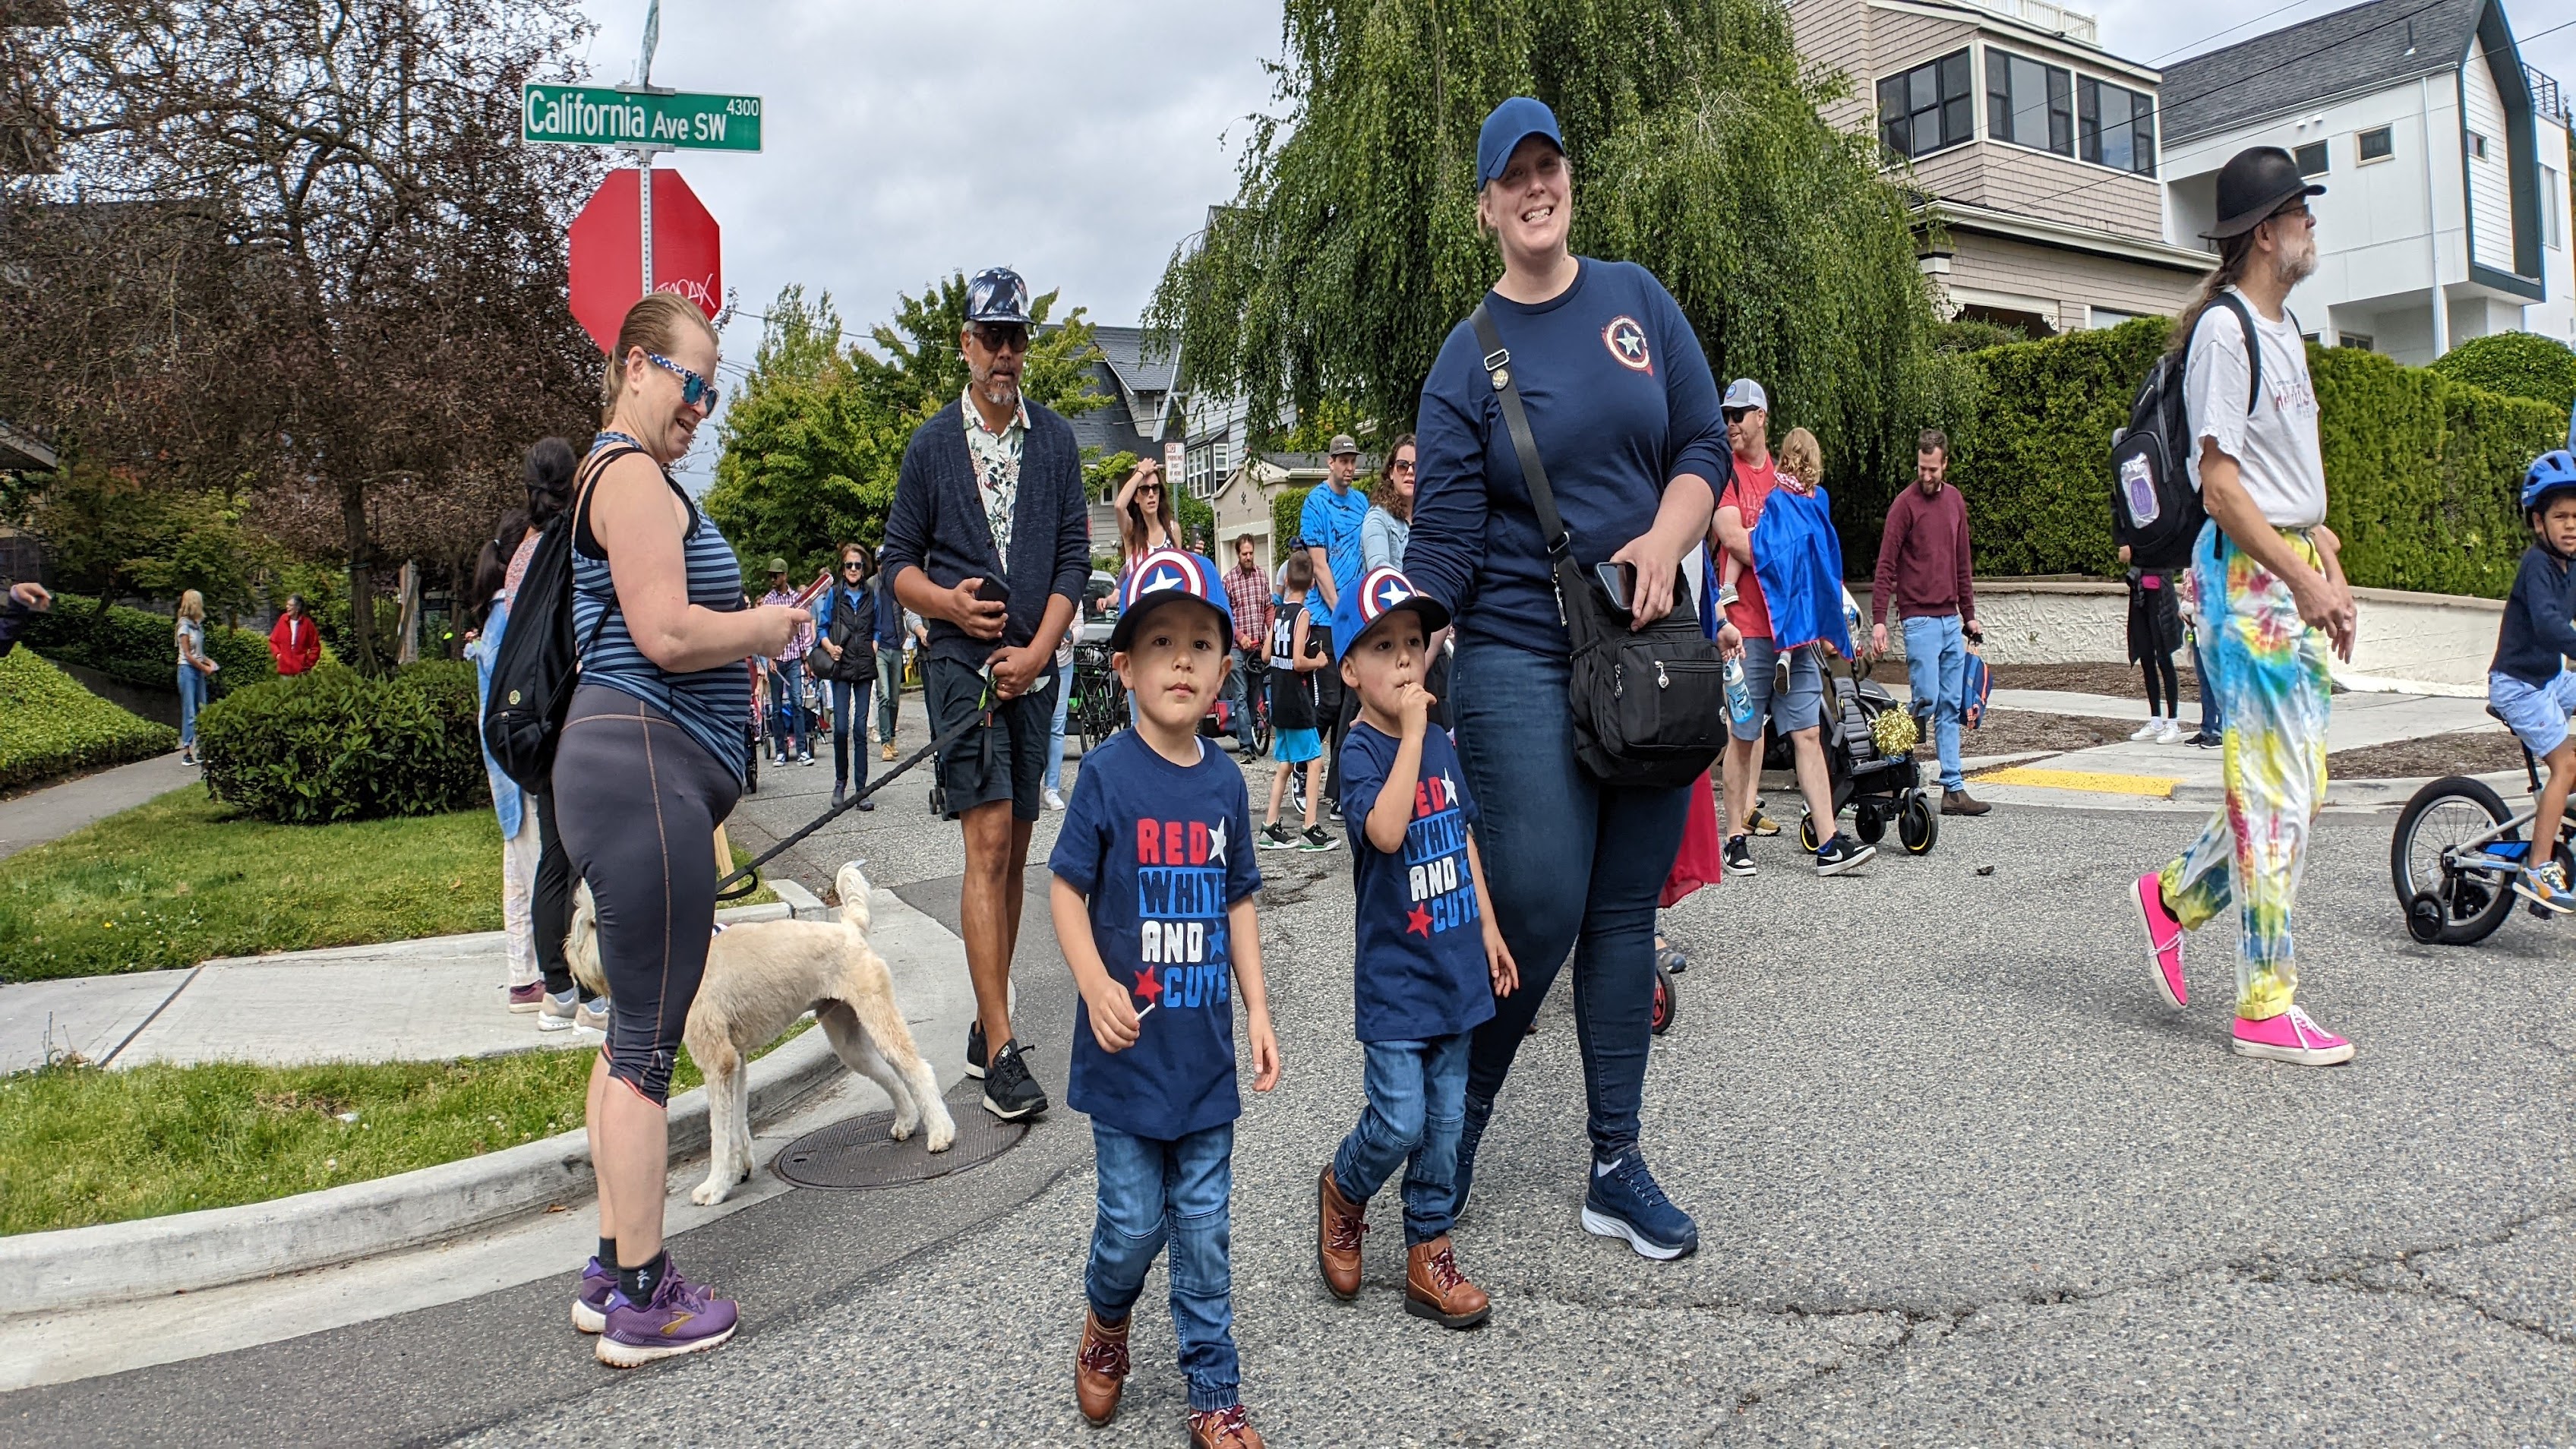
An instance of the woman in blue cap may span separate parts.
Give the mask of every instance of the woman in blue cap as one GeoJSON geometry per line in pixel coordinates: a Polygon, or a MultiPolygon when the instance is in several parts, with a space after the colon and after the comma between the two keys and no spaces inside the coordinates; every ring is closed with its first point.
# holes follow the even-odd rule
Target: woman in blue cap
{"type": "MultiPolygon", "coordinates": [[[[1524,972],[1523,985],[1475,1035],[1456,1183],[1462,1208],[1493,1101],[1553,977],[1571,952],[1592,1154],[1582,1225],[1660,1260],[1693,1252],[1697,1228],[1658,1188],[1638,1148],[1639,1113],[1650,1032],[1655,908],[1683,830],[1689,790],[1601,786],[1576,762],[1567,641],[1538,520],[1471,321],[1452,329],[1425,384],[1419,407],[1419,479],[1405,567],[1416,583],[1455,614],[1454,727],[1469,790],[1485,803],[1483,849],[1501,931],[1524,972]]],[[[1535,98],[1513,97],[1487,116],[1478,141],[1478,223],[1499,240],[1503,275],[1485,299],[1579,565],[1625,564],[1640,624],[1670,611],[1678,568],[1706,532],[1730,463],[1718,391],[1693,329],[1666,289],[1642,267],[1571,254],[1571,170],[1553,114],[1535,98]]]]}

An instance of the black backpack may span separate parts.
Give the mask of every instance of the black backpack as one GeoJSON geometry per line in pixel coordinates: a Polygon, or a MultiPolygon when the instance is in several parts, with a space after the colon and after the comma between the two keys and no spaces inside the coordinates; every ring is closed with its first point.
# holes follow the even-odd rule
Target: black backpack
{"type": "Polygon", "coordinates": [[[557,741],[577,680],[580,660],[594,642],[614,606],[613,599],[577,646],[574,635],[572,540],[591,486],[610,460],[642,449],[621,446],[596,455],[585,468],[575,502],[543,530],[511,605],[509,619],[494,666],[483,717],[484,746],[504,773],[526,790],[551,794],[551,772],[557,741]]]}
{"type": "MultiPolygon", "coordinates": [[[[2184,383],[2189,343],[2158,358],[2134,400],[2129,424],[2113,433],[2111,456],[2114,541],[2132,549],[2132,566],[2151,569],[2188,567],[2208,513],[2188,470],[2196,434],[2187,413],[2184,383]]],[[[2248,415],[2259,405],[2261,384],[2260,348],[2252,318],[2241,298],[2222,290],[2195,322],[2195,329],[2222,305],[2235,315],[2244,330],[2250,365],[2248,415]]]]}

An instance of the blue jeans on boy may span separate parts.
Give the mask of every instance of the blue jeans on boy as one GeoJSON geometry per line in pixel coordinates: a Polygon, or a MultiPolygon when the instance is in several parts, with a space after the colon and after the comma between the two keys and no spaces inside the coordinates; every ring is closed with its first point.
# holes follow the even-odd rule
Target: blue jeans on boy
{"type": "Polygon", "coordinates": [[[1337,1149],[1332,1166],[1335,1187],[1346,1202],[1364,1205],[1398,1168],[1406,1168],[1402,1186],[1405,1237],[1408,1247],[1448,1234],[1455,1221],[1454,1177],[1464,1113],[1471,1035],[1464,1032],[1424,1041],[1373,1041],[1364,1043],[1366,1105],[1356,1126],[1337,1149]]]}
{"type": "Polygon", "coordinates": [[[206,702],[208,675],[193,666],[183,663],[177,667],[177,685],[181,707],[181,742],[184,747],[193,748],[196,733],[195,726],[196,715],[206,702]]]}
{"type": "Polygon", "coordinates": [[[1191,1411],[1223,1410],[1239,1402],[1239,1358],[1231,1330],[1229,1216],[1233,1127],[1231,1121],[1171,1140],[1138,1137],[1094,1119],[1099,1211],[1084,1283],[1090,1308],[1106,1323],[1125,1320],[1139,1297],[1153,1257],[1169,1245],[1170,1302],[1191,1411]]]}
{"type": "Polygon", "coordinates": [[[2192,645],[2194,665],[2201,703],[2201,716],[2198,733],[2201,737],[2212,740],[2220,738],[2223,732],[2223,704],[2213,682],[2211,654],[2202,644],[2195,629],[2192,645]]]}
{"type": "Polygon", "coordinates": [[[1964,783],[1960,760],[1960,730],[1964,691],[1965,646],[1961,618],[1955,615],[1904,618],[1901,622],[1913,702],[1933,705],[1934,727],[1941,782],[1946,791],[1962,790],[1964,783]]]}
{"type": "Polygon", "coordinates": [[[1056,669],[1055,698],[1047,763],[1042,787],[1048,792],[1060,792],[1072,676],[1071,666],[1067,665],[1056,669]]]}

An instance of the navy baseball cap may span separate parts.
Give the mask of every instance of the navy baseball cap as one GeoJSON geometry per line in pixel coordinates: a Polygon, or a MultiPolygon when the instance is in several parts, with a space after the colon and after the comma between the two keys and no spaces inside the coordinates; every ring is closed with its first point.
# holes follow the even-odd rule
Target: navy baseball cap
{"type": "Polygon", "coordinates": [[[979,272],[968,282],[964,320],[970,323],[990,323],[1032,325],[1029,313],[1030,299],[1027,284],[1015,271],[1005,267],[995,267],[979,272]]]}
{"type": "Polygon", "coordinates": [[[1332,623],[1334,658],[1337,665],[1373,626],[1391,614],[1408,610],[1419,615],[1426,636],[1449,622],[1449,611],[1440,602],[1416,590],[1407,577],[1395,568],[1382,566],[1368,570],[1356,588],[1345,593],[1337,604],[1332,623]]]}
{"type": "Polygon", "coordinates": [[[1214,611],[1220,623],[1220,638],[1231,640],[1233,619],[1228,595],[1215,562],[1203,556],[1177,549],[1163,548],[1150,551],[1130,573],[1120,589],[1120,612],[1109,641],[1113,651],[1125,652],[1147,611],[1174,598],[1191,599],[1214,611]]]}
{"type": "Polygon", "coordinates": [[[1481,190],[1501,175],[1520,142],[1531,135],[1543,136],[1563,152],[1564,146],[1554,113],[1543,103],[1532,97],[1514,96],[1497,105],[1484,121],[1479,132],[1477,190],[1481,190]]]}

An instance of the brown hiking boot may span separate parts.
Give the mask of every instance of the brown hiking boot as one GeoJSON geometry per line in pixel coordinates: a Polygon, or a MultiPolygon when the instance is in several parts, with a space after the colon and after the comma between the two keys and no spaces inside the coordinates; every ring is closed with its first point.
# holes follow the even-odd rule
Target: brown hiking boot
{"type": "Polygon", "coordinates": [[[1940,814],[1952,816],[1981,816],[1991,811],[1991,805],[1973,798],[1962,789],[1945,791],[1940,810],[1940,814]]]}
{"type": "Polygon", "coordinates": [[[885,761],[894,761],[897,757],[897,746],[893,739],[889,739],[883,742],[881,758],[885,761]]]}
{"type": "Polygon", "coordinates": [[[1130,1367],[1127,1320],[1113,1327],[1103,1324],[1094,1312],[1087,1309],[1076,1365],[1075,1384],[1078,1408],[1094,1426],[1104,1426],[1114,1418],[1130,1367]]]}
{"type": "Polygon", "coordinates": [[[1228,1408],[1214,1411],[1190,1411],[1187,1417],[1192,1449],[1263,1449],[1263,1439],[1249,1426],[1246,1407],[1238,1403],[1228,1408]]]}
{"type": "Polygon", "coordinates": [[[1490,1314],[1490,1296],[1465,1278],[1455,1264],[1451,1238],[1447,1235],[1414,1245],[1407,1252],[1406,1309],[1411,1315],[1432,1319],[1451,1329],[1468,1329],[1483,1323],[1490,1314]]]}
{"type": "Polygon", "coordinates": [[[1362,1242],[1367,1226],[1364,1220],[1365,1204],[1352,1205],[1338,1192],[1329,1163],[1319,1177],[1319,1230],[1317,1264],[1325,1285],[1334,1296],[1346,1302],[1356,1297],[1360,1287],[1362,1242]]]}

